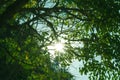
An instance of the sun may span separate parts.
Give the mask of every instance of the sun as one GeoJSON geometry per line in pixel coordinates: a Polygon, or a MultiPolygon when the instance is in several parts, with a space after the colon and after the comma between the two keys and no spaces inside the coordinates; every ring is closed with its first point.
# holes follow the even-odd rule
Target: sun
{"type": "Polygon", "coordinates": [[[63,42],[62,38],[61,41],[57,42],[57,41],[48,46],[47,47],[48,51],[50,54],[51,58],[55,58],[58,54],[59,53],[64,53],[65,51],[65,41],[64,43],[65,39],[63,42]]]}
{"type": "Polygon", "coordinates": [[[63,52],[64,48],[64,44],[60,42],[56,43],[54,45],[55,50],[61,52],[63,52]]]}

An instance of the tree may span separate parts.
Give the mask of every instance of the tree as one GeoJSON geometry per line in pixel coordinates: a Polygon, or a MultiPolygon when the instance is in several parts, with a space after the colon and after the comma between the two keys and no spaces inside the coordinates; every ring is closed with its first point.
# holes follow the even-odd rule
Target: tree
{"type": "MultiPolygon", "coordinates": [[[[48,51],[44,50],[43,48],[44,48],[48,45],[46,35],[45,37],[46,33],[45,32],[39,33],[38,32],[35,27],[36,27],[36,23],[33,18],[35,18],[33,13],[30,12],[25,10],[26,9],[33,8],[39,6],[35,3],[37,2],[36,0],[32,1],[26,0],[19,0],[13,1],[15,0],[7,1],[4,0],[0,2],[1,6],[0,11],[0,23],[1,21],[0,28],[1,32],[0,33],[0,56],[1,54],[0,61],[0,71],[1,69],[0,75],[0,79],[5,80],[17,80],[15,79],[22,80],[44,80],[46,79],[55,80],[59,77],[54,75],[60,75],[60,77],[67,80],[68,79],[72,77],[72,75],[65,70],[65,71],[56,71],[53,66],[53,62],[51,62],[50,57],[48,51]],[[31,5],[32,4],[34,5],[31,5]]],[[[43,0],[42,4],[46,3],[43,0]]],[[[39,19],[40,18],[36,18],[35,21],[39,19]]]]}
{"type": "MultiPolygon", "coordinates": [[[[46,47],[56,42],[58,42],[62,39],[66,40],[65,45],[65,52],[59,56],[61,58],[60,63],[64,66],[68,66],[70,63],[72,59],[77,59],[84,62],[84,67],[80,69],[80,73],[85,74],[89,73],[90,75],[90,79],[119,79],[120,72],[119,71],[120,64],[119,46],[120,42],[119,39],[120,32],[119,25],[120,18],[119,20],[120,14],[120,1],[118,0],[110,0],[112,1],[104,0],[99,0],[101,1],[96,0],[92,1],[88,0],[31,0],[33,1],[27,0],[20,0],[13,1],[15,0],[8,1],[2,0],[0,3],[1,8],[0,9],[0,23],[1,21],[0,28],[1,32],[0,33],[0,47],[1,55],[3,55],[1,58],[2,62],[7,62],[13,64],[17,62],[16,66],[15,67],[19,65],[23,68],[23,71],[25,69],[26,76],[30,74],[33,74],[27,79],[32,79],[32,78],[36,79],[40,77],[40,76],[34,74],[38,73],[36,70],[40,70],[41,78],[42,79],[47,79],[45,78],[54,79],[52,80],[59,78],[55,76],[53,76],[57,73],[56,70],[53,74],[49,74],[51,73],[51,64],[53,64],[51,61],[49,51],[46,47]],[[84,47],[80,48],[80,43],[83,43],[84,47]],[[95,58],[99,56],[100,61],[95,58]],[[26,70],[26,67],[28,69],[30,70],[26,70]],[[76,42],[77,46],[75,44],[76,42]],[[74,44],[75,46],[72,45],[74,44]]],[[[62,76],[66,74],[65,78],[69,79],[72,76],[66,72],[64,72],[60,75],[62,76]],[[68,78],[66,77],[71,76],[68,78]]]]}

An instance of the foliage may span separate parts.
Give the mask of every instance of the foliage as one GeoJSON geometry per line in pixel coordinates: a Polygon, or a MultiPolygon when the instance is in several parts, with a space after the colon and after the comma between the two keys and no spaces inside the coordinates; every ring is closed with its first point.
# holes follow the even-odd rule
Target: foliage
{"type": "Polygon", "coordinates": [[[102,80],[107,79],[111,79],[113,80],[120,79],[119,74],[120,76],[120,45],[120,27],[119,29],[120,23],[120,0],[93,0],[95,1],[87,0],[11,0],[7,1],[3,0],[0,3],[0,30],[0,71],[1,69],[0,75],[0,79],[9,80],[16,80],[17,77],[21,80],[47,80],[45,79],[54,80],[61,80],[60,77],[64,80],[69,80],[73,76],[64,68],[71,63],[72,59],[77,59],[84,62],[84,67],[80,68],[80,74],[89,74],[91,80],[98,79],[102,80]],[[48,46],[62,39],[66,40],[65,41],[65,50],[64,54],[58,55],[52,61],[49,51],[47,47],[48,46]],[[82,42],[84,47],[79,47],[82,42]],[[60,64],[63,67],[56,66],[60,64]],[[99,56],[99,60],[95,59],[99,56]],[[55,65],[57,59],[58,64],[55,65]],[[61,76],[55,76],[59,74],[61,76]],[[8,78],[5,76],[10,76],[8,78]],[[56,58],[59,57],[59,59],[56,58]]]}

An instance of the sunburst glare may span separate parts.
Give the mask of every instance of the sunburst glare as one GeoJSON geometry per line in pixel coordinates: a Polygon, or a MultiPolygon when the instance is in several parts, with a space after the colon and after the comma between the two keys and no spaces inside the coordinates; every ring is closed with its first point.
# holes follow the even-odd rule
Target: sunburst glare
{"type": "Polygon", "coordinates": [[[55,57],[57,55],[56,52],[64,52],[64,50],[65,46],[63,42],[57,42],[48,46],[47,47],[49,52],[52,57],[55,57]]]}
{"type": "Polygon", "coordinates": [[[64,44],[60,42],[56,43],[54,45],[55,50],[61,52],[65,51],[64,50],[64,44]]]}

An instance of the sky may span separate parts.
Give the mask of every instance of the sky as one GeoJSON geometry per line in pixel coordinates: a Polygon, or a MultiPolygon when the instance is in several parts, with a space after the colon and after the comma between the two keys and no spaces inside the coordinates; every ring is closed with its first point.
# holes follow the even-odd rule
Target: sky
{"type": "MultiPolygon", "coordinates": [[[[88,77],[88,75],[81,75],[79,71],[79,68],[83,66],[82,62],[80,62],[77,60],[73,60],[73,61],[69,67],[68,71],[73,75],[74,75],[74,78],[72,79],[77,80],[89,80],[88,77]]],[[[84,47],[84,44],[81,42],[74,42],[74,43],[70,45],[73,47],[80,47],[80,48],[84,47]],[[77,44],[77,45],[76,46],[76,44],[77,44]],[[81,45],[78,45],[79,44],[81,45]]],[[[45,7],[51,7],[54,5],[50,2],[49,4],[49,0],[48,0],[47,5],[46,3],[45,7]]],[[[54,53],[56,52],[52,50],[49,50],[49,51],[53,57],[55,57],[54,53]]],[[[54,49],[54,47],[53,46],[55,45],[50,45],[49,47],[48,45],[49,49],[54,49]]],[[[40,29],[37,30],[41,30],[41,26],[40,29]]],[[[45,30],[46,32],[46,27],[45,30]]],[[[41,25],[41,24],[40,23],[40,25],[41,25]]],[[[43,26],[43,25],[42,24],[42,26],[43,26]]],[[[43,29],[43,28],[42,27],[42,29],[43,29]]],[[[48,31],[48,28],[47,29],[48,31]]]]}
{"type": "MultiPolygon", "coordinates": [[[[72,62],[68,68],[68,72],[69,72],[75,77],[72,79],[77,80],[89,80],[88,77],[88,75],[81,75],[79,71],[79,68],[83,67],[83,64],[81,60],[81,62],[75,59],[76,60],[72,60],[72,62]]],[[[49,46],[48,45],[48,49],[53,59],[55,56],[55,50],[60,51],[61,52],[64,47],[65,46],[60,43],[56,43],[54,44],[53,44],[49,46]]],[[[84,46],[82,42],[81,46],[79,45],[77,45],[75,44],[71,46],[78,47],[83,47],[84,46]]],[[[77,44],[78,44],[78,43],[77,42],[77,44]]]]}
{"type": "Polygon", "coordinates": [[[78,61],[79,60],[74,60],[69,67],[69,71],[73,76],[74,74],[74,78],[72,79],[79,80],[89,80],[88,77],[88,75],[81,75],[79,71],[79,68],[82,67],[83,67],[83,66],[82,62],[78,61]]]}

